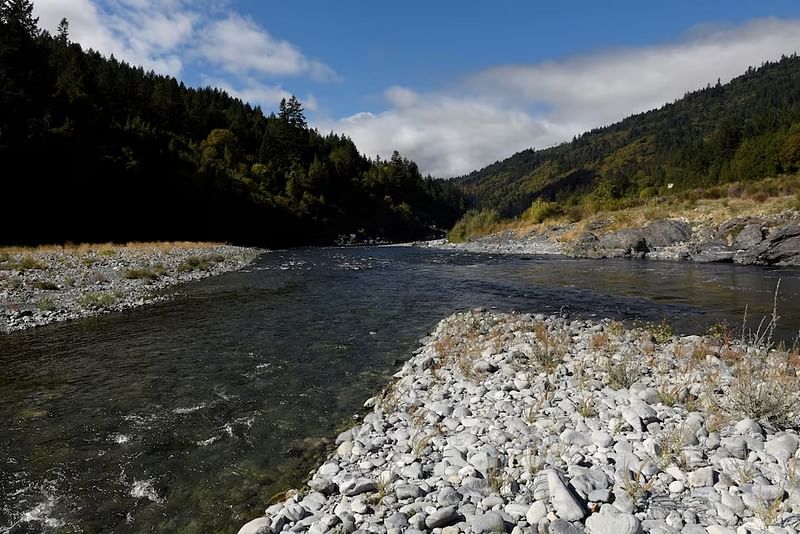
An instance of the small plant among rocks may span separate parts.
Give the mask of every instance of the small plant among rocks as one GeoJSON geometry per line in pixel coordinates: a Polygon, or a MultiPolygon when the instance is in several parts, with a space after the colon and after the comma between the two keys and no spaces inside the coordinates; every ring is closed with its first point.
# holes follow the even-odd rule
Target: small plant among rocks
{"type": "Polygon", "coordinates": [[[157,265],[151,267],[147,266],[135,268],[127,270],[123,273],[123,277],[127,279],[141,279],[153,281],[161,277],[165,272],[163,265],[157,265]]]}
{"type": "Polygon", "coordinates": [[[536,365],[548,373],[553,373],[563,361],[565,356],[570,351],[571,339],[567,330],[561,330],[554,333],[549,331],[547,325],[542,322],[537,322],[534,326],[534,333],[536,342],[533,348],[533,359],[536,365]]]}
{"type": "Polygon", "coordinates": [[[35,289],[46,290],[58,290],[59,286],[52,282],[45,280],[37,280],[32,283],[32,285],[35,289]]]}
{"type": "Polygon", "coordinates": [[[672,327],[666,319],[662,319],[659,323],[652,323],[645,325],[644,329],[652,336],[656,343],[663,344],[669,342],[674,337],[675,333],[672,327]]]}
{"type": "Polygon", "coordinates": [[[57,306],[54,300],[50,297],[44,297],[37,302],[37,308],[41,311],[53,311],[57,309],[57,306]]]}
{"type": "Polygon", "coordinates": [[[13,265],[18,270],[22,271],[33,270],[46,270],[48,266],[44,261],[37,259],[29,255],[24,256],[13,265]]]}
{"type": "Polygon", "coordinates": [[[623,490],[628,494],[635,506],[640,507],[649,496],[654,485],[652,481],[648,481],[640,469],[639,471],[632,476],[629,475],[622,485],[623,490]]]}
{"type": "Polygon", "coordinates": [[[759,420],[767,421],[780,428],[794,427],[800,420],[800,381],[794,371],[774,361],[761,362],[744,360],[736,369],[736,375],[731,383],[728,395],[728,408],[733,413],[759,420]]]}
{"type": "Polygon", "coordinates": [[[621,354],[619,359],[611,358],[607,360],[605,369],[608,385],[615,389],[628,389],[642,377],[642,370],[640,364],[631,353],[626,352],[621,354]]]}
{"type": "Polygon", "coordinates": [[[106,308],[114,305],[117,301],[117,297],[113,294],[109,292],[91,292],[84,295],[80,300],[80,304],[84,309],[99,308],[106,308]]]}
{"type": "Polygon", "coordinates": [[[210,269],[217,263],[224,261],[225,257],[220,254],[207,254],[203,255],[191,256],[187,258],[178,265],[177,270],[180,272],[189,272],[197,270],[201,270],[205,271],[210,269]]]}

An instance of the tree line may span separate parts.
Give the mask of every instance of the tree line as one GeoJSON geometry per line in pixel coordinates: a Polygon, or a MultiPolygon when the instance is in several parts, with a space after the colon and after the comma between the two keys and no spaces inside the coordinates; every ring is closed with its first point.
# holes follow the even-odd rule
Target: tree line
{"type": "Polygon", "coordinates": [[[589,131],[567,143],[544,150],[528,149],[455,180],[463,189],[472,207],[497,211],[503,217],[518,217],[535,202],[555,202],[562,208],[579,207],[585,210],[616,209],[638,201],[700,189],[713,192],[732,182],[751,182],[772,176],[796,175],[800,166],[800,58],[793,54],[749,70],[726,84],[709,85],[659,109],[631,116],[615,124],[589,131]]]}
{"type": "Polygon", "coordinates": [[[348,137],[331,133],[324,135],[307,125],[302,104],[295,96],[282,101],[278,110],[269,114],[218,89],[189,87],[172,77],[161,75],[82,47],[69,39],[69,21],[63,20],[55,36],[39,29],[30,0],[0,0],[0,161],[5,214],[0,243],[19,243],[193,239],[215,240],[271,246],[328,243],[342,235],[393,240],[428,237],[450,226],[463,210],[463,197],[451,183],[422,176],[416,164],[396,152],[387,160],[365,158],[348,137]]]}

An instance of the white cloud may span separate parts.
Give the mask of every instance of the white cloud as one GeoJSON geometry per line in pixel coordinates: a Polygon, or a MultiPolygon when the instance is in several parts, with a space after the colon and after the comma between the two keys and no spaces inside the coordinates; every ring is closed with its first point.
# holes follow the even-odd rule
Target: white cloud
{"type": "Polygon", "coordinates": [[[268,109],[275,108],[282,98],[287,98],[291,97],[291,93],[286,90],[279,84],[270,85],[253,80],[245,79],[241,85],[235,85],[223,78],[217,78],[202,76],[202,82],[204,86],[216,87],[225,91],[229,94],[253,105],[259,105],[267,109],[266,114],[269,113],[268,109]]]}
{"type": "Polygon", "coordinates": [[[203,32],[201,44],[197,48],[197,52],[206,60],[222,69],[237,74],[250,74],[294,76],[308,74],[314,79],[323,80],[334,80],[337,76],[331,68],[316,60],[309,59],[296,47],[287,41],[276,39],[252,21],[237,14],[231,13],[223,20],[212,22],[203,32]]]}
{"type": "Polygon", "coordinates": [[[398,86],[391,86],[385,90],[384,94],[387,100],[392,106],[400,108],[409,107],[413,106],[418,103],[418,94],[409,88],[398,86]]]}
{"type": "Polygon", "coordinates": [[[687,92],[720,80],[724,83],[748,68],[800,50],[800,20],[761,19],[736,27],[705,26],[694,29],[684,41],[657,46],[614,50],[531,65],[498,66],[467,76],[455,90],[444,89],[420,95],[407,88],[392,86],[384,92],[390,109],[380,113],[362,113],[320,125],[322,132],[331,129],[346,132],[366,154],[388,156],[395,148],[418,162],[422,170],[438,176],[460,175],[531,146],[543,148],[569,139],[574,135],[680,98],[687,92]]]}
{"type": "Polygon", "coordinates": [[[70,25],[70,38],[86,48],[90,48],[160,73],[178,76],[184,67],[180,47],[191,37],[197,17],[186,3],[175,1],[158,3],[153,0],[143,0],[102,4],[88,0],[37,0],[34,5],[34,14],[40,18],[40,26],[51,32],[55,31],[61,19],[66,17],[70,25]]]}
{"type": "Polygon", "coordinates": [[[232,94],[255,104],[273,104],[289,94],[275,78],[280,77],[305,77],[318,81],[335,81],[339,79],[333,69],[317,59],[308,58],[294,44],[273,37],[256,23],[229,10],[227,1],[201,0],[37,0],[34,5],[35,13],[40,19],[40,26],[54,33],[62,18],[66,17],[70,24],[70,38],[83,46],[162,74],[179,76],[190,61],[200,70],[204,81],[213,80],[218,87],[229,90],[232,94]]]}
{"type": "Polygon", "coordinates": [[[485,164],[498,158],[498,148],[509,153],[528,147],[534,141],[565,136],[564,126],[535,119],[523,111],[505,108],[487,100],[451,97],[440,95],[416,95],[406,89],[401,93],[393,93],[390,97],[396,99],[401,95],[400,101],[406,105],[378,114],[360,113],[331,124],[319,127],[321,131],[333,130],[346,132],[366,155],[388,157],[395,149],[418,162],[423,172],[439,176],[452,176],[455,170],[472,169],[479,163],[485,164]]]}

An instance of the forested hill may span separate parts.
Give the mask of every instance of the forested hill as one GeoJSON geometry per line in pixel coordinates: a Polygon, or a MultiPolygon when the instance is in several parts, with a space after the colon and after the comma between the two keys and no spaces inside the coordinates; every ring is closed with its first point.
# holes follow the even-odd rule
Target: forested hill
{"type": "Polygon", "coordinates": [[[463,189],[473,207],[497,210],[504,217],[518,216],[537,199],[558,202],[561,207],[577,205],[591,209],[612,209],[633,201],[698,188],[709,189],[733,181],[748,181],[776,175],[797,173],[800,159],[800,60],[796,54],[747,72],[724,85],[708,86],[662,108],[631,116],[611,126],[595,129],[568,143],[544,150],[526,150],[455,180],[463,189]]]}
{"type": "Polygon", "coordinates": [[[0,244],[15,243],[150,240],[216,240],[272,246],[330,242],[341,234],[355,234],[363,238],[407,239],[430,236],[431,227],[448,228],[460,213],[460,196],[449,183],[422,177],[416,165],[396,153],[389,161],[374,161],[361,156],[350,139],[334,134],[322,135],[307,126],[301,103],[293,98],[283,102],[276,114],[269,115],[217,89],[193,89],[170,77],[157,75],[70,43],[66,20],[54,37],[39,30],[28,0],[0,0],[0,176],[3,216],[0,244]]]}

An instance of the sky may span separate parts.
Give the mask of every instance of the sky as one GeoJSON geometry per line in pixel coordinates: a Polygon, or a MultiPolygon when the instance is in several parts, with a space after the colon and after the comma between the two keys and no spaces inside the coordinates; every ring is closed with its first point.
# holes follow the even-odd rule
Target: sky
{"type": "Polygon", "coordinates": [[[395,150],[416,161],[423,173],[445,178],[462,175],[530,147],[544,148],[570,140],[573,136],[681,98],[686,92],[730,79],[761,63],[800,51],[800,3],[795,0],[725,0],[649,2],[638,0],[535,1],[405,0],[401,2],[302,0],[287,2],[253,0],[33,0],[40,25],[53,33],[63,16],[70,22],[70,38],[83,46],[182,80],[189,86],[216,86],[268,112],[276,111],[281,98],[294,94],[303,102],[309,124],[323,133],[333,131],[349,135],[365,155],[387,157],[395,150]]]}

